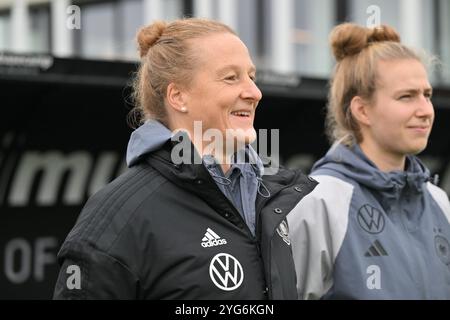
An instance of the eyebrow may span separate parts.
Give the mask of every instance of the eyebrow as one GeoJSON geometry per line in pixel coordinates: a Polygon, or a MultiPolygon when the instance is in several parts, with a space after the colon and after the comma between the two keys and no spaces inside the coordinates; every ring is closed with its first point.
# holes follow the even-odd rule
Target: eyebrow
{"type": "MultiPolygon", "coordinates": [[[[218,70],[217,73],[218,74],[220,75],[225,73],[229,71],[230,70],[237,70],[241,69],[241,67],[237,65],[228,65],[218,70]]],[[[249,72],[256,73],[256,67],[253,65],[252,65],[249,70],[249,72]]]]}
{"type": "MultiPolygon", "coordinates": [[[[412,88],[408,89],[402,89],[395,91],[395,94],[407,93],[414,94],[419,94],[422,90],[420,89],[415,89],[412,88]]],[[[432,94],[433,90],[431,87],[430,87],[423,89],[423,92],[426,93],[432,94]]]]}

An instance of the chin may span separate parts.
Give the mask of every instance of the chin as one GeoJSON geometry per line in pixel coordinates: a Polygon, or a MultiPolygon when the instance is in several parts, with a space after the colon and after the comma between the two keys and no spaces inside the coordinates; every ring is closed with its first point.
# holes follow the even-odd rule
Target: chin
{"type": "Polygon", "coordinates": [[[250,144],[256,140],[257,136],[255,129],[252,127],[253,128],[245,129],[240,128],[236,129],[232,129],[228,131],[227,132],[227,148],[228,150],[232,150],[235,152],[239,150],[239,149],[243,149],[246,145],[250,144]]]}
{"type": "Polygon", "coordinates": [[[424,144],[417,145],[415,146],[411,146],[406,154],[416,155],[422,152],[426,149],[427,144],[426,143],[424,144]]]}
{"type": "Polygon", "coordinates": [[[425,148],[419,148],[421,149],[417,149],[410,153],[410,154],[414,155],[418,155],[419,154],[425,150],[425,148]]]}

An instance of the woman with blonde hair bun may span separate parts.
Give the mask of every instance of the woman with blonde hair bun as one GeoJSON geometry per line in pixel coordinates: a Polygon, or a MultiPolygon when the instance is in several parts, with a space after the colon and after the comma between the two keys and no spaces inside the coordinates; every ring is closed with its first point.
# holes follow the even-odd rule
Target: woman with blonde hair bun
{"type": "Polygon", "coordinates": [[[141,61],[134,87],[137,114],[142,116],[141,126],[132,133],[127,150],[128,171],[90,198],[58,254],[61,269],[54,293],[55,299],[297,299],[295,272],[286,225],[286,215],[317,183],[299,172],[280,168],[277,175],[266,175],[262,162],[249,144],[257,137],[253,124],[256,108],[262,95],[255,83],[255,68],[246,46],[228,26],[216,21],[191,18],[169,22],[156,22],[141,29],[137,36],[141,61]],[[218,148],[208,148],[212,141],[218,144],[218,148]]]}
{"type": "Polygon", "coordinates": [[[328,136],[333,145],[326,155],[313,165],[312,176],[320,182],[316,189],[304,198],[288,217],[297,277],[297,289],[300,299],[450,299],[450,206],[447,194],[430,182],[430,172],[416,156],[426,147],[434,119],[434,109],[431,101],[432,91],[424,64],[419,55],[401,43],[398,33],[388,25],[372,29],[346,23],[335,27],[331,34],[330,43],[337,62],[331,79],[326,123],[328,136]]]}

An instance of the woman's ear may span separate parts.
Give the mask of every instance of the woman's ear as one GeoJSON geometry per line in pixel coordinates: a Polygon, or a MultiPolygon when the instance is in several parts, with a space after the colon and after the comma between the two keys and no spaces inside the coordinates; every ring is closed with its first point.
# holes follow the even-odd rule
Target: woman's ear
{"type": "Polygon", "coordinates": [[[171,108],[175,111],[183,112],[183,113],[187,112],[186,101],[186,96],[183,90],[181,90],[179,86],[172,82],[168,85],[167,89],[166,96],[167,103],[169,108],[171,108]]]}
{"type": "Polygon", "coordinates": [[[370,126],[370,120],[369,109],[370,107],[366,100],[362,98],[359,96],[354,96],[350,103],[350,110],[352,114],[352,115],[358,123],[363,125],[370,126]]]}

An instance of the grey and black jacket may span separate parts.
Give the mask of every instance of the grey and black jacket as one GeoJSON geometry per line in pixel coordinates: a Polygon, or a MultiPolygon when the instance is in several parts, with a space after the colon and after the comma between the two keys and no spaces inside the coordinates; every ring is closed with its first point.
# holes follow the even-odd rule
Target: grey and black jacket
{"type": "Polygon", "coordinates": [[[293,252],[297,275],[297,288],[301,299],[450,299],[450,204],[445,192],[429,182],[429,172],[415,156],[407,156],[407,170],[386,173],[379,170],[363,153],[357,145],[351,148],[336,144],[313,168],[312,177],[320,182],[316,189],[302,200],[288,217],[293,252]]]}
{"type": "Polygon", "coordinates": [[[219,188],[203,164],[173,164],[170,154],[174,144],[170,140],[156,149],[142,154],[126,172],[89,199],[72,230],[66,239],[58,255],[61,268],[54,294],[54,299],[297,299],[295,271],[285,218],[295,205],[316,186],[317,182],[297,171],[280,169],[277,175],[263,177],[264,184],[270,192],[270,197],[256,196],[256,233],[254,237],[240,214],[219,188]]]}

